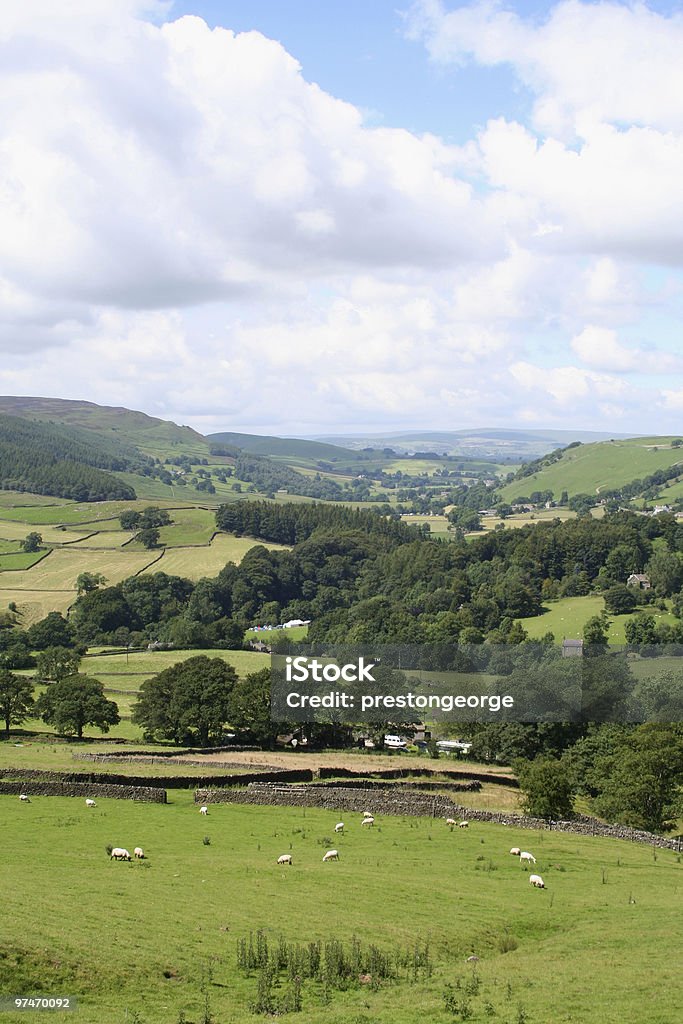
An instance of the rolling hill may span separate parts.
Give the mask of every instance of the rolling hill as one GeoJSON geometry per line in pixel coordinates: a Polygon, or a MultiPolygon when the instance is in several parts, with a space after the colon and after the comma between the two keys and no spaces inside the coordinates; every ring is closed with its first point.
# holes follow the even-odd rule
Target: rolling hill
{"type": "Polygon", "coordinates": [[[540,465],[537,471],[529,472],[532,466],[522,467],[517,478],[500,489],[502,500],[513,501],[519,497],[527,496],[534,491],[551,491],[557,500],[566,489],[569,496],[580,494],[600,494],[625,485],[637,479],[642,480],[659,471],[679,468],[683,477],[683,447],[672,446],[675,437],[640,437],[642,438],[617,439],[589,444],[581,444],[563,451],[550,465],[540,465]]]}

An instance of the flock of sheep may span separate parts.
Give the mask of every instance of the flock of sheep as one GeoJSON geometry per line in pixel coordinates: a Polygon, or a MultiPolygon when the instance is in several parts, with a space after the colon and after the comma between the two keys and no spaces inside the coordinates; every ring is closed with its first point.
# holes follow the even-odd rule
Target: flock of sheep
{"type": "MultiPolygon", "coordinates": [[[[536,864],[536,859],[533,854],[518,847],[512,847],[508,853],[519,857],[521,865],[525,867],[530,864],[536,864]]],[[[111,849],[110,859],[131,861],[131,856],[126,848],[115,847],[111,849]]],[[[361,823],[361,827],[374,827],[375,819],[371,812],[364,811],[361,823]]],[[[537,888],[546,888],[543,878],[537,874],[530,874],[529,879],[530,884],[537,888]]],[[[469,821],[463,820],[458,822],[450,817],[445,820],[451,831],[456,825],[460,828],[469,828],[469,821]]],[[[339,852],[335,849],[329,849],[322,858],[323,863],[339,859],[339,852]]],[[[291,854],[282,854],[277,859],[277,865],[293,865],[293,859],[291,854]]],[[[135,847],[133,856],[137,859],[144,859],[144,850],[140,847],[135,847]]],[[[338,822],[333,830],[338,834],[344,834],[345,822],[338,822]]],[[[87,807],[92,808],[96,806],[96,802],[88,797],[85,801],[87,807]]],[[[206,816],[208,812],[208,805],[202,805],[199,809],[200,814],[206,816]]],[[[23,802],[31,802],[27,794],[20,794],[19,799],[23,802]]]]}

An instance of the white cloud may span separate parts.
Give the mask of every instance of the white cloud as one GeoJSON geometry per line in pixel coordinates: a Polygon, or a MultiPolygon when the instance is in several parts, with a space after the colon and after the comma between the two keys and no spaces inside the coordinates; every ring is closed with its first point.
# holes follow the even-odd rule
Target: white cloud
{"type": "Polygon", "coordinates": [[[510,64],[526,87],[535,94],[534,123],[539,130],[549,134],[582,133],[583,124],[601,123],[649,125],[664,130],[683,130],[683,64],[680,58],[683,41],[683,15],[678,11],[663,15],[640,3],[625,4],[612,2],[583,3],[578,0],[564,0],[552,7],[544,21],[523,19],[515,12],[487,0],[449,10],[438,0],[417,0],[411,11],[409,23],[412,36],[423,39],[432,57],[439,62],[461,64],[473,60],[484,65],[510,64]]]}
{"type": "Polygon", "coordinates": [[[681,365],[638,323],[649,303],[670,316],[680,293],[677,285],[646,294],[642,271],[649,261],[679,266],[683,249],[683,144],[676,109],[683,93],[675,88],[658,102],[658,60],[677,83],[662,25],[678,40],[680,19],[608,4],[561,3],[540,26],[496,7],[469,6],[447,14],[438,2],[420,4],[422,36],[439,59],[509,65],[537,99],[529,124],[494,118],[465,146],[365,123],[361,110],[306,81],[298,61],[275,40],[208,26],[197,16],[165,21],[168,5],[131,0],[29,0],[2,13],[0,40],[0,390],[124,404],[206,427],[311,432],[361,424],[453,427],[521,421],[600,426],[601,418],[627,417],[649,391],[638,387],[639,373],[678,373],[681,365]],[[626,81],[626,69],[637,65],[647,96],[626,81]],[[599,89],[607,67],[621,85],[599,89]]]}

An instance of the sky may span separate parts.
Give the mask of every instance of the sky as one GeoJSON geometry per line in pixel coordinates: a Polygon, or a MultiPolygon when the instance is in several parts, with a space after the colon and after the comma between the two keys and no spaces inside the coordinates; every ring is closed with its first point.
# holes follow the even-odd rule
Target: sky
{"type": "Polygon", "coordinates": [[[4,6],[0,27],[0,393],[80,399],[138,409],[206,431],[224,430],[303,435],[502,426],[680,434],[683,428],[683,16],[680,5],[597,2],[456,3],[449,0],[104,0],[25,0],[4,6]]]}

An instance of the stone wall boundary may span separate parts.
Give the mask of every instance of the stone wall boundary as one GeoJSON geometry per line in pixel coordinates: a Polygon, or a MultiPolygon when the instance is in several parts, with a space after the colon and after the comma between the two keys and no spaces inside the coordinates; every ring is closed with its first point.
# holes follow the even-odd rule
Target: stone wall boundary
{"type": "Polygon", "coordinates": [[[141,786],[99,785],[76,783],[27,780],[23,782],[0,782],[0,794],[17,796],[23,793],[30,797],[47,796],[78,797],[85,799],[111,798],[153,803],[167,803],[167,795],[165,790],[157,788],[141,786]]]}
{"type": "Polygon", "coordinates": [[[365,809],[376,815],[410,816],[491,822],[519,829],[548,830],[578,835],[610,838],[642,843],[679,852],[683,851],[683,839],[666,837],[621,825],[604,824],[596,819],[581,817],[571,821],[549,821],[516,814],[479,810],[457,804],[442,796],[414,793],[396,794],[393,790],[373,791],[319,787],[270,785],[256,782],[240,789],[221,790],[208,788],[196,790],[194,798],[196,803],[206,804],[233,803],[267,806],[307,807],[333,811],[351,811],[361,814],[365,809]]]}

